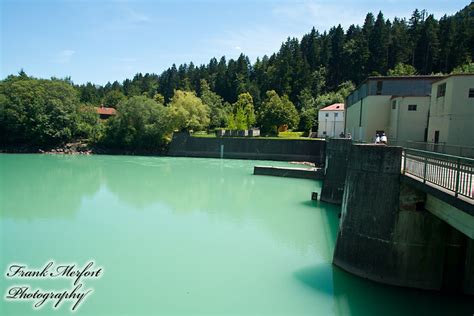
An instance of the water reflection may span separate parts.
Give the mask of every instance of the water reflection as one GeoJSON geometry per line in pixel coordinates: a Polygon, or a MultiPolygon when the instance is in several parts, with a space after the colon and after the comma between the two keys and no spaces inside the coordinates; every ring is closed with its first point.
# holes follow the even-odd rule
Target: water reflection
{"type": "MultiPolygon", "coordinates": [[[[330,206],[317,208],[310,198],[309,182],[316,192],[320,190],[320,183],[309,180],[285,179],[251,175],[255,163],[251,161],[160,157],[100,156],[24,155],[0,155],[2,179],[9,179],[0,184],[2,199],[0,217],[14,219],[71,218],[79,210],[84,199],[97,199],[99,190],[111,192],[120,203],[133,210],[140,211],[158,204],[164,205],[177,216],[203,212],[213,220],[231,222],[237,225],[255,225],[262,228],[276,240],[300,251],[307,251],[315,247],[325,259],[330,260],[332,253],[332,243],[322,243],[315,245],[315,241],[334,236],[337,229],[336,207],[330,206]],[[299,217],[299,225],[292,225],[287,214],[290,209],[299,217]],[[272,198],[278,192],[278,198],[272,198]],[[315,219],[314,212],[319,212],[315,219]]],[[[101,208],[94,211],[112,212],[102,207],[107,203],[101,202],[101,208]]]]}
{"type": "MultiPolygon", "coordinates": [[[[326,214],[320,219],[331,227],[330,232],[335,235],[337,227],[336,207],[329,206],[325,209],[318,210],[313,202],[304,205],[304,201],[309,201],[308,181],[314,185],[314,191],[320,191],[320,183],[309,180],[281,179],[259,176],[252,176],[254,162],[244,161],[224,161],[215,159],[165,158],[156,159],[143,157],[144,158],[125,161],[109,162],[103,173],[108,189],[123,202],[139,210],[156,203],[163,203],[172,209],[176,215],[184,215],[202,211],[215,220],[230,221],[240,225],[252,223],[264,228],[277,240],[304,251],[319,239],[318,235],[328,233],[317,229],[320,225],[314,221],[314,212],[331,211],[333,216],[328,218],[326,214]],[[288,220],[288,210],[295,210],[299,219],[302,217],[308,219],[299,221],[300,225],[292,225],[288,220]],[[278,191],[278,198],[273,199],[274,193],[278,191]],[[295,199],[302,201],[295,206],[295,199]],[[300,194],[295,198],[295,191],[300,194]],[[285,186],[292,188],[285,190],[285,186]]],[[[330,252],[328,248],[324,254],[329,258],[330,252]]]]}
{"type": "Polygon", "coordinates": [[[0,159],[0,217],[20,219],[30,219],[60,217],[64,218],[71,217],[79,208],[82,198],[94,195],[100,187],[101,167],[95,163],[88,157],[37,155],[9,155],[1,154],[0,159]]]}
{"type": "Polygon", "coordinates": [[[334,303],[334,308],[328,309],[337,315],[444,314],[451,314],[454,307],[462,314],[471,315],[474,309],[468,298],[449,297],[441,294],[388,287],[353,276],[330,264],[338,227],[338,207],[310,200],[311,191],[320,191],[320,183],[309,180],[283,179],[251,175],[254,161],[229,161],[202,159],[105,156],[80,157],[29,155],[0,155],[0,218],[16,221],[18,225],[6,224],[4,238],[14,232],[26,237],[2,245],[3,257],[40,264],[51,256],[59,260],[85,260],[91,256],[107,266],[107,276],[97,284],[97,300],[90,300],[83,310],[96,311],[112,305],[130,314],[140,307],[142,312],[154,310],[156,302],[145,296],[135,297],[130,305],[128,293],[159,293],[161,307],[176,312],[177,305],[192,310],[216,308],[215,315],[231,306],[239,306],[241,315],[247,310],[260,314],[287,306],[287,314],[296,314],[299,307],[302,315],[334,303]],[[38,231],[38,246],[31,247],[31,230],[38,231]],[[73,232],[74,238],[65,243],[56,238],[73,232]],[[220,289],[235,290],[237,302],[232,301],[232,295],[220,289]],[[135,267],[133,275],[123,274],[131,267],[135,267]],[[127,285],[127,292],[118,291],[123,284],[127,285]],[[35,224],[28,220],[48,218],[35,224]],[[150,276],[147,271],[155,269],[156,276],[150,276]],[[189,287],[196,296],[188,295],[189,287]],[[65,219],[59,226],[56,219],[65,219]],[[244,306],[241,297],[250,304],[244,306]],[[104,294],[115,290],[110,297],[104,294]],[[291,280],[287,283],[277,283],[283,280],[291,280]],[[197,294],[210,296],[205,299],[197,294]]]}

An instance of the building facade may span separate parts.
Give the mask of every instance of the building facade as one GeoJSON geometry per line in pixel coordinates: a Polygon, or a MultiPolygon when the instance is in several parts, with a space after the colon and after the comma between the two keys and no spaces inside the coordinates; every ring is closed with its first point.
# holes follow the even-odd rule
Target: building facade
{"type": "Polygon", "coordinates": [[[402,145],[408,140],[422,141],[426,138],[428,122],[429,103],[432,83],[445,77],[439,76],[405,76],[403,77],[369,77],[353,92],[346,99],[345,133],[350,133],[354,141],[367,142],[373,142],[377,134],[385,133],[391,142],[402,145]]]}
{"type": "Polygon", "coordinates": [[[455,146],[466,146],[470,147],[474,146],[474,74],[454,74],[433,83],[431,92],[430,113],[428,125],[428,142],[439,143],[455,146]]]}
{"type": "Polygon", "coordinates": [[[343,103],[336,103],[319,110],[318,117],[318,137],[323,138],[327,138],[340,137],[340,135],[344,133],[344,116],[345,116],[343,103]]]}
{"type": "Polygon", "coordinates": [[[430,98],[429,96],[401,96],[399,97],[392,97],[390,101],[390,111],[388,128],[386,134],[390,142],[404,146],[404,142],[409,141],[423,142],[427,140],[427,130],[429,116],[430,98]]]}

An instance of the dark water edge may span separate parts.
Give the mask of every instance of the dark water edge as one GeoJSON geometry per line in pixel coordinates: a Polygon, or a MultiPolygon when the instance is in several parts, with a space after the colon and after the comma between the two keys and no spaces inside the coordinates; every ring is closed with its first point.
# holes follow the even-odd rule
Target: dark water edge
{"type": "Polygon", "coordinates": [[[44,146],[20,145],[9,146],[1,145],[0,148],[0,153],[21,154],[68,154],[72,155],[77,154],[85,154],[89,155],[93,154],[106,155],[127,155],[136,156],[134,155],[143,156],[165,156],[167,152],[167,147],[156,150],[132,150],[120,148],[112,148],[100,146],[90,146],[85,143],[74,143],[69,147],[68,144],[60,146],[50,146],[52,147],[44,146]]]}

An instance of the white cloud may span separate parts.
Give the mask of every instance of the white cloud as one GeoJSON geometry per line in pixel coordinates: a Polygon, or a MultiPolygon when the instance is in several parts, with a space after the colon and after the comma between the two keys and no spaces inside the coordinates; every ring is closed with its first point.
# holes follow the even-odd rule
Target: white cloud
{"type": "Polygon", "coordinates": [[[75,51],[70,49],[66,49],[57,53],[54,59],[55,62],[58,63],[65,64],[63,63],[68,63],[70,62],[72,57],[75,53],[75,51]]]}
{"type": "Polygon", "coordinates": [[[253,60],[264,55],[269,55],[277,51],[286,38],[291,35],[286,29],[281,30],[264,26],[247,26],[246,28],[242,28],[237,31],[228,31],[215,38],[209,39],[209,45],[206,47],[213,47],[207,51],[209,56],[220,56],[225,55],[231,58],[237,57],[242,52],[248,56],[253,60]]]}
{"type": "Polygon", "coordinates": [[[277,4],[273,9],[272,13],[275,17],[286,20],[290,23],[296,22],[310,26],[314,26],[321,31],[328,30],[332,27],[340,23],[345,28],[352,24],[362,24],[367,10],[362,6],[356,6],[345,3],[337,2],[313,1],[299,1],[297,2],[277,4]]]}
{"type": "Polygon", "coordinates": [[[148,15],[144,13],[131,8],[127,5],[123,5],[115,8],[113,13],[110,18],[105,21],[102,27],[104,31],[109,32],[121,32],[125,31],[138,29],[152,22],[152,18],[148,15]]]}
{"type": "Polygon", "coordinates": [[[128,12],[128,18],[131,23],[144,23],[152,21],[150,20],[152,19],[148,16],[140,12],[134,11],[136,10],[129,9],[128,12]]]}

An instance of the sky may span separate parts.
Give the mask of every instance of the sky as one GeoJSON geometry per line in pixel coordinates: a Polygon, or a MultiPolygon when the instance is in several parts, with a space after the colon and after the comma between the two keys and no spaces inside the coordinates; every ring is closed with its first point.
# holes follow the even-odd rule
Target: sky
{"type": "Polygon", "coordinates": [[[288,37],[300,38],[314,27],[322,32],[340,24],[346,29],[351,24],[362,25],[367,12],[377,13],[381,10],[386,18],[409,17],[415,8],[425,9],[439,19],[444,14],[451,15],[469,4],[470,0],[416,0],[352,1],[304,0],[300,1],[278,0],[173,0],[0,0],[0,78],[17,73],[22,69],[29,75],[42,78],[70,76],[74,83],[85,83],[89,81],[98,84],[131,78],[138,72],[159,74],[174,64],[178,65],[192,61],[195,65],[206,64],[213,57],[237,58],[243,52],[253,63],[257,57],[277,52],[281,44],[288,37]]]}

